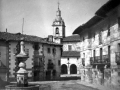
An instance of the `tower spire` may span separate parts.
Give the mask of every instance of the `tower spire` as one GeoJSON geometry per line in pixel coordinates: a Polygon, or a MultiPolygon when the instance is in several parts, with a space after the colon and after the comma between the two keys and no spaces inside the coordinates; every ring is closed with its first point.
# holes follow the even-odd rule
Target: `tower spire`
{"type": "Polygon", "coordinates": [[[59,10],[59,6],[60,4],[58,0],[58,2],[58,8],[59,10]]]}
{"type": "Polygon", "coordinates": [[[59,8],[60,3],[59,2],[58,0],[58,5],[57,16],[61,16],[61,12],[59,8]]]}

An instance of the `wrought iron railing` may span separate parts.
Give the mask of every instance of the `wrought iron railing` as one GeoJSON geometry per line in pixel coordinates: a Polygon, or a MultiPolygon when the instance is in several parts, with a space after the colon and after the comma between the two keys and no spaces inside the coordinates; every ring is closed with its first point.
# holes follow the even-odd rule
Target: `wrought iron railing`
{"type": "Polygon", "coordinates": [[[108,56],[109,55],[102,55],[102,57],[98,56],[94,57],[90,57],[90,63],[91,65],[96,64],[110,64],[110,60],[108,56]]]}

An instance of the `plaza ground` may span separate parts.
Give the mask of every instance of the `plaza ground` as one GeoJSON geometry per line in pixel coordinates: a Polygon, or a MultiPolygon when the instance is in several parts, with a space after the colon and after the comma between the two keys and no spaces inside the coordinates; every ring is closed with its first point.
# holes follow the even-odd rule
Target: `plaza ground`
{"type": "Polygon", "coordinates": [[[80,80],[66,80],[64,81],[49,81],[35,82],[29,82],[33,84],[33,83],[36,84],[47,84],[51,86],[51,90],[120,90],[120,88],[119,87],[109,86],[100,85],[96,84],[92,84],[85,82],[84,82],[80,80]]]}
{"type": "MultiPolygon", "coordinates": [[[[81,81],[80,79],[76,80],[68,80],[54,81],[43,81],[29,82],[29,84],[46,85],[44,84],[50,85],[51,89],[52,90],[120,90],[120,88],[113,86],[107,86],[95,84],[91,84],[86,82],[81,81]]],[[[10,83],[6,83],[2,84],[4,83],[0,83],[0,89],[1,90],[4,88],[4,87],[6,85],[10,83]],[[1,86],[2,85],[4,85],[4,86],[3,86],[1,86]]],[[[15,83],[16,82],[12,82],[11,84],[15,83]]]]}

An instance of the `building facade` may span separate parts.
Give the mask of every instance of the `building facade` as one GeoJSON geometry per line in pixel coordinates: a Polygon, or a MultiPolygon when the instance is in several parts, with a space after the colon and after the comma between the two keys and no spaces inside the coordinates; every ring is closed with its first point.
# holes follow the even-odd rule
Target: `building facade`
{"type": "Polygon", "coordinates": [[[74,34],[79,34],[80,36],[81,41],[80,44],[80,56],[81,56],[80,60],[82,65],[81,66],[80,73],[81,71],[81,79],[85,81],[95,83],[107,85],[111,84],[114,85],[120,85],[120,29],[120,1],[118,0],[110,0],[100,8],[90,20],[83,25],[79,26],[73,33],[74,34]]]}
{"type": "MultiPolygon", "coordinates": [[[[4,32],[0,32],[0,60],[1,64],[0,64],[2,68],[0,68],[3,71],[0,71],[0,75],[2,79],[3,75],[6,80],[10,79],[8,80],[12,81],[10,80],[14,79],[16,72],[18,69],[19,60],[16,57],[16,56],[20,51],[20,38],[24,37],[25,39],[25,51],[27,54],[29,58],[26,61],[26,68],[28,72],[28,77],[32,80],[36,81],[37,80],[46,80],[46,71],[47,65],[45,65],[49,62],[46,62],[46,57],[48,57],[48,59],[53,59],[53,56],[50,57],[49,58],[47,53],[45,53],[46,48],[49,46],[50,48],[54,46],[58,53],[61,53],[61,49],[57,49],[60,48],[61,48],[62,45],[56,44],[52,42],[45,41],[41,38],[36,36],[25,35],[19,34],[21,33],[15,34],[4,32]]],[[[60,54],[58,54],[55,56],[55,60],[53,62],[54,66],[59,59],[60,61],[60,54]]],[[[54,67],[55,72],[60,72],[60,67],[59,67],[56,65],[55,69],[54,67]]],[[[54,75],[56,76],[54,77],[58,78],[60,77],[58,77],[60,73],[58,73],[54,75]]]]}
{"type": "Polygon", "coordinates": [[[79,74],[79,68],[80,64],[79,66],[80,62],[79,64],[80,53],[79,48],[80,50],[80,39],[79,35],[72,35],[74,36],[70,36],[63,38],[62,42],[63,46],[63,50],[61,60],[61,76],[67,75],[68,76],[73,76],[71,75],[77,76],[75,75],[79,74]]]}
{"type": "Polygon", "coordinates": [[[79,63],[80,53],[79,55],[80,51],[79,53],[80,45],[80,39],[79,35],[72,35],[74,36],[70,36],[63,38],[62,45],[63,43],[63,50],[61,60],[61,76],[66,76],[64,75],[69,76],[77,76],[75,75],[79,74],[79,65],[80,67],[79,63]]]}
{"type": "Polygon", "coordinates": [[[62,47],[60,46],[54,45],[46,44],[43,46],[44,50],[43,52],[45,56],[44,57],[45,65],[44,63],[45,67],[44,69],[46,73],[45,74],[46,80],[51,80],[52,79],[53,80],[60,79],[60,70],[61,72],[60,66],[61,52],[60,52],[62,47]]]}
{"type": "Polygon", "coordinates": [[[61,64],[60,63],[61,69],[61,76],[74,74],[78,74],[79,73],[78,68],[80,67],[78,67],[79,65],[78,64],[80,55],[79,52],[79,42],[80,40],[79,35],[71,36],[66,37],[65,32],[65,23],[61,15],[61,11],[59,7],[59,3],[58,5],[58,9],[56,13],[56,17],[55,20],[54,20],[52,25],[53,29],[53,35],[50,35],[49,38],[51,40],[54,42],[59,43],[63,45],[62,49],[61,64]],[[70,50],[67,49],[69,48],[70,50]]]}

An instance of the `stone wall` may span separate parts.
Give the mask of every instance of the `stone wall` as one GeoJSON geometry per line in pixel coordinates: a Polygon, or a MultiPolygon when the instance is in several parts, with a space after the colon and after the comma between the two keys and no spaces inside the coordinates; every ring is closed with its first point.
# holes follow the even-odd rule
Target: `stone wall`
{"type": "Polygon", "coordinates": [[[99,70],[95,68],[94,69],[92,68],[83,68],[85,69],[81,69],[81,80],[87,82],[91,83],[98,84],[106,86],[119,86],[120,84],[120,68],[116,68],[112,69],[108,68],[110,69],[104,69],[102,73],[100,70],[99,70]]]}
{"type": "MultiPolygon", "coordinates": [[[[118,9],[120,6],[119,6],[109,12],[105,18],[98,22],[94,25],[88,28],[84,29],[84,32],[80,33],[81,42],[80,43],[81,53],[80,51],[81,57],[82,58],[84,58],[85,62],[85,66],[80,69],[81,75],[81,80],[83,80],[87,82],[100,84],[107,85],[120,85],[120,69],[118,64],[116,61],[116,53],[120,53],[120,33],[119,17],[119,12],[120,10],[118,9]],[[94,58],[97,62],[94,62],[94,64],[89,63],[90,57],[94,58]],[[108,56],[108,58],[107,60],[104,58],[103,60],[103,56],[106,56],[104,55],[108,56]],[[105,61],[105,62],[98,62],[100,60],[105,61]],[[99,58],[97,59],[94,57],[98,56],[99,58]],[[106,62],[107,61],[108,61],[107,64],[106,62]],[[94,53],[95,50],[95,55],[94,53]],[[109,47],[109,51],[108,49],[109,47]],[[88,67],[89,66],[91,67],[88,67]]],[[[119,59],[120,61],[120,55],[118,55],[119,59]]]]}

